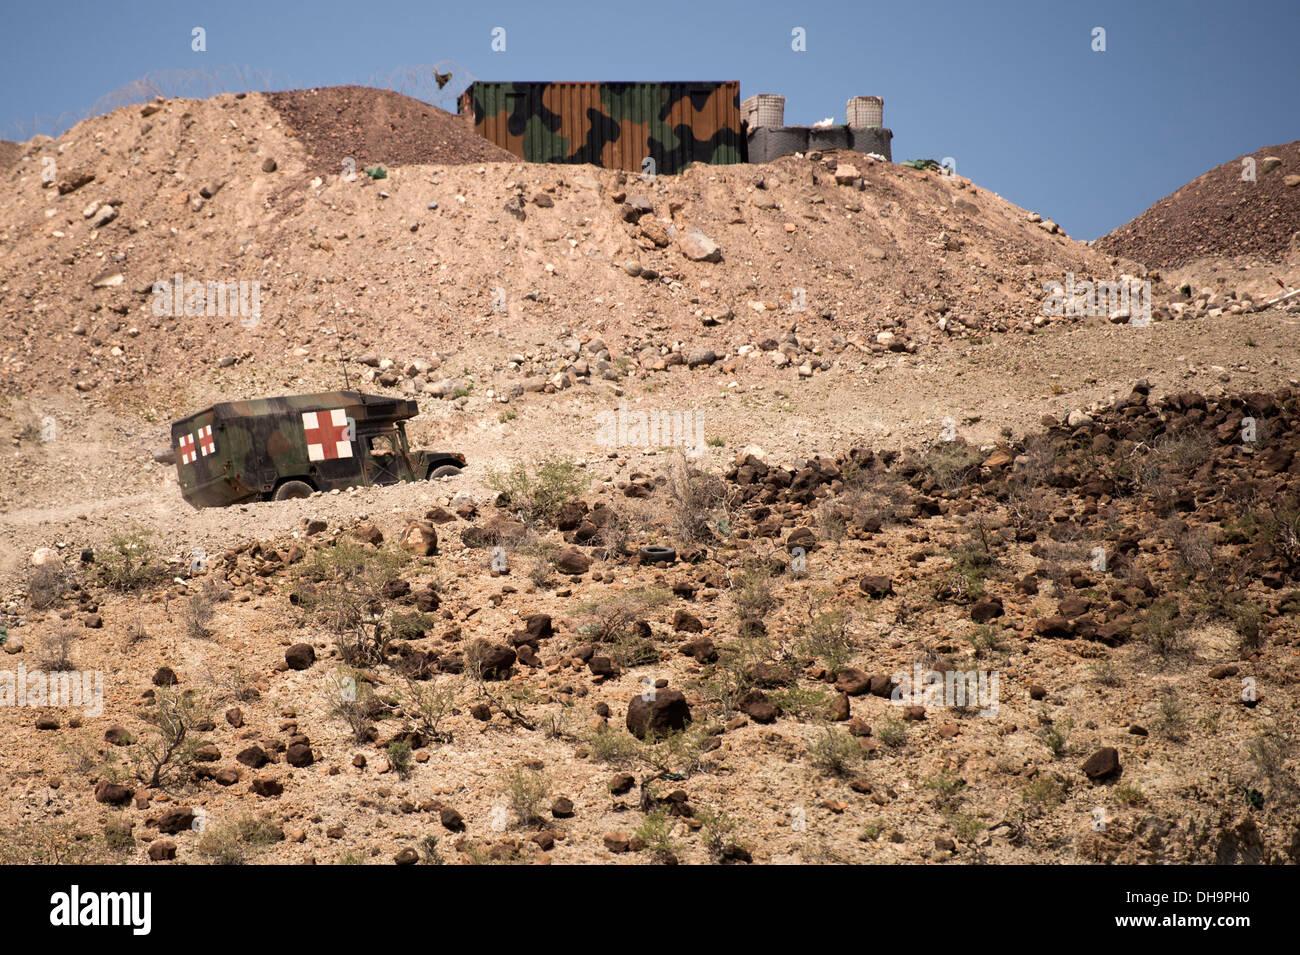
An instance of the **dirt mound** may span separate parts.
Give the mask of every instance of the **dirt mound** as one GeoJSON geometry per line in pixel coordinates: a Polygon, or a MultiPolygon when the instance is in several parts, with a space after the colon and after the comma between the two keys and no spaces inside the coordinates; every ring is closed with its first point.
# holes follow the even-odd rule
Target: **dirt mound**
{"type": "MultiPolygon", "coordinates": [[[[439,153],[431,124],[448,115],[401,96],[369,90],[324,90],[291,95],[334,123],[296,128],[273,104],[284,95],[221,96],[208,101],[168,100],[95,117],[20,157],[11,189],[0,195],[0,251],[15,263],[0,294],[0,388],[96,391],[114,386],[170,387],[231,366],[284,360],[297,376],[339,358],[373,350],[413,358],[458,350],[483,332],[505,337],[498,360],[567,338],[561,327],[602,340],[633,372],[660,371],[697,351],[729,361],[760,354],[777,378],[809,377],[831,365],[993,332],[1032,333],[1042,322],[1043,282],[1075,275],[1108,276],[1107,258],[970,181],[873,161],[857,154],[792,156],[767,165],[695,166],[652,183],[599,167],[510,163],[402,165],[406,156],[428,161],[439,153]],[[260,320],[242,321],[228,310],[199,320],[152,291],[179,273],[186,281],[259,284],[260,320]],[[364,175],[343,178],[345,156],[389,169],[381,186],[364,175]],[[391,126],[399,138],[373,153],[363,143],[391,126]],[[41,181],[45,158],[58,158],[59,184],[41,181]],[[383,112],[379,104],[410,106],[414,113],[383,112]],[[352,123],[347,102],[367,116],[352,123]]],[[[465,143],[490,149],[465,130],[465,143]]]]}
{"type": "Polygon", "coordinates": [[[378,163],[393,165],[439,164],[464,164],[482,162],[514,162],[516,157],[474,133],[461,118],[424,102],[388,90],[351,86],[266,93],[268,99],[307,150],[316,172],[337,173],[347,157],[355,160],[358,169],[378,163]]]}
{"type": "Polygon", "coordinates": [[[21,143],[4,140],[0,140],[0,171],[7,171],[16,163],[23,150],[23,144],[21,143]]]}
{"type": "Polygon", "coordinates": [[[1292,248],[1292,238],[1300,228],[1300,184],[1293,178],[1300,174],[1300,140],[1288,144],[1265,147],[1250,155],[1254,160],[1255,181],[1243,180],[1245,155],[1225,163],[1194,179],[1135,218],[1097,241],[1097,248],[1156,267],[1169,267],[1207,256],[1255,255],[1280,262],[1292,248]]]}

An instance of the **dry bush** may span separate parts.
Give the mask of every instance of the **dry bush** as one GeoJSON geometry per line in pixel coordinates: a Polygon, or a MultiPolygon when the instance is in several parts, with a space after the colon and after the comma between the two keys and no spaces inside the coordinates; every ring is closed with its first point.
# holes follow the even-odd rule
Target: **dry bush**
{"type": "Polygon", "coordinates": [[[199,838],[196,847],[199,853],[208,858],[216,865],[241,865],[246,863],[250,854],[282,840],[284,836],[281,827],[269,818],[259,818],[250,814],[242,814],[218,826],[207,828],[199,838]]]}
{"type": "Polygon", "coordinates": [[[1215,549],[1215,536],[1208,528],[1197,525],[1189,525],[1179,518],[1170,518],[1163,522],[1159,531],[1159,535],[1172,542],[1182,569],[1190,576],[1209,579],[1215,576],[1217,565],[1215,549]]]}
{"type": "Polygon", "coordinates": [[[398,579],[402,570],[410,561],[410,555],[402,551],[385,548],[372,550],[350,536],[343,536],[329,546],[316,549],[298,565],[292,595],[311,621],[332,630],[342,661],[349,665],[372,665],[385,661],[391,636],[390,625],[383,612],[384,588],[398,579]]]}
{"type": "Polygon", "coordinates": [[[587,487],[588,481],[572,461],[556,456],[528,462],[520,461],[503,470],[490,469],[484,482],[488,487],[505,496],[507,509],[526,524],[551,523],[564,505],[577,499],[587,487]]]}
{"type": "Polygon", "coordinates": [[[442,721],[450,715],[457,701],[458,689],[454,683],[419,682],[407,677],[399,694],[400,709],[409,730],[429,740],[440,742],[451,742],[452,735],[441,728],[442,721]]]}
{"type": "Polygon", "coordinates": [[[730,592],[739,618],[743,621],[749,619],[761,619],[777,605],[778,601],[772,590],[770,571],[766,562],[756,557],[752,557],[744,561],[739,571],[733,574],[729,571],[730,592]]]}
{"type": "Polygon", "coordinates": [[[45,637],[41,640],[42,650],[40,665],[45,671],[56,672],[69,671],[75,669],[71,656],[72,647],[78,638],[74,632],[65,630],[45,637]]]}
{"type": "Polygon", "coordinates": [[[214,609],[208,596],[200,592],[185,600],[182,605],[182,623],[187,636],[196,639],[207,639],[212,635],[208,625],[214,615],[214,609]]]}
{"type": "Polygon", "coordinates": [[[662,587],[650,587],[618,592],[581,605],[574,610],[579,619],[578,633],[596,642],[615,642],[632,634],[633,623],[651,611],[670,603],[673,598],[672,592],[662,587]]]}
{"type": "Polygon", "coordinates": [[[153,540],[153,531],[145,528],[133,527],[113,534],[107,546],[96,550],[94,566],[98,581],[108,588],[123,592],[139,589],[166,579],[168,575],[167,569],[162,563],[153,540]]]}
{"type": "Polygon", "coordinates": [[[55,604],[62,596],[68,585],[67,571],[61,563],[51,562],[35,568],[28,581],[27,587],[28,599],[33,609],[44,610],[55,604]]]}
{"type": "Polygon", "coordinates": [[[721,477],[701,470],[692,464],[679,451],[671,460],[668,467],[667,480],[663,488],[667,524],[674,539],[678,544],[689,545],[713,539],[715,527],[730,531],[734,492],[721,477]]]}
{"type": "Polygon", "coordinates": [[[386,712],[387,708],[374,693],[368,682],[363,679],[358,671],[345,667],[339,667],[327,677],[326,684],[327,703],[330,714],[343,720],[350,728],[354,741],[359,743],[373,740],[376,736],[375,719],[386,712]]]}
{"type": "Polygon", "coordinates": [[[851,616],[847,608],[830,606],[834,593],[829,591],[816,594],[807,609],[807,622],[804,626],[797,648],[800,653],[808,657],[822,661],[831,672],[837,672],[847,665],[853,653],[852,641],[848,633],[851,616]]]}
{"type": "Polygon", "coordinates": [[[209,713],[195,693],[159,686],[155,691],[154,702],[141,716],[151,731],[136,744],[137,777],[150,788],[164,787],[184,776],[192,767],[196,751],[207,742],[201,737],[198,727],[210,723],[209,713]]]}
{"type": "Polygon", "coordinates": [[[1214,443],[1205,431],[1190,429],[1181,433],[1161,436],[1136,461],[1134,467],[1134,479],[1139,488],[1151,496],[1157,513],[1168,513],[1173,505],[1173,500],[1186,485],[1189,478],[1214,456],[1214,443]]]}
{"type": "Polygon", "coordinates": [[[984,458],[978,448],[959,440],[941,442],[930,449],[923,458],[922,463],[923,472],[933,479],[936,485],[944,491],[950,493],[964,486],[978,470],[984,458]]]}
{"type": "Polygon", "coordinates": [[[549,776],[542,771],[528,768],[516,767],[504,775],[503,782],[506,797],[518,824],[524,826],[541,824],[544,820],[542,814],[544,805],[550,794],[551,784],[549,776]]]}

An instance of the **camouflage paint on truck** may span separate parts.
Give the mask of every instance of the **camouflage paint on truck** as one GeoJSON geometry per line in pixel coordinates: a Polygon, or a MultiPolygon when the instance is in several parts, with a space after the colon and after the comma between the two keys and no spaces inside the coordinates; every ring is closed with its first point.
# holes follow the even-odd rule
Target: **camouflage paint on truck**
{"type": "Polygon", "coordinates": [[[403,422],[419,413],[415,401],[344,391],[220,403],[171,424],[171,435],[182,496],[196,507],[219,506],[273,497],[289,482],[301,482],[313,490],[323,491],[363,484],[384,484],[425,479],[442,466],[465,467],[463,455],[409,450],[403,422]]]}
{"type": "Polygon", "coordinates": [[[530,162],[586,163],[638,172],[676,174],[693,162],[720,164],[744,162],[745,142],[740,118],[738,82],[619,82],[613,83],[475,82],[460,95],[459,112],[472,121],[476,133],[530,162]],[[652,171],[642,164],[648,158],[654,162],[652,171]]]}

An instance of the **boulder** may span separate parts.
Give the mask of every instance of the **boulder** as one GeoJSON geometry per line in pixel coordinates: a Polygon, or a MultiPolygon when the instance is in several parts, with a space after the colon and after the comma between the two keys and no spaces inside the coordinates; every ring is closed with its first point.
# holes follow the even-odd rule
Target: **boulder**
{"type": "Polygon", "coordinates": [[[438,549],[438,540],[436,530],[431,522],[424,520],[412,520],[406,526],[399,537],[399,545],[404,549],[418,556],[430,556],[436,554],[438,549]]]}
{"type": "Polygon", "coordinates": [[[672,732],[683,730],[692,720],[690,708],[684,695],[679,691],[665,688],[656,690],[653,694],[640,694],[632,698],[628,706],[626,721],[627,728],[636,737],[644,740],[651,734],[661,738],[672,732]]]}

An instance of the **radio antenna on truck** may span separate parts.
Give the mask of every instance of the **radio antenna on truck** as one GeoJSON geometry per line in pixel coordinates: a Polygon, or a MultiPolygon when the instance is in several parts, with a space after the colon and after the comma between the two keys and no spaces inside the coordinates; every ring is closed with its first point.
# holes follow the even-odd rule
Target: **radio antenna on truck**
{"type": "Polygon", "coordinates": [[[350,385],[346,363],[342,349],[341,338],[337,340],[338,349],[339,349],[340,360],[345,378],[345,390],[350,391],[350,385]]]}

